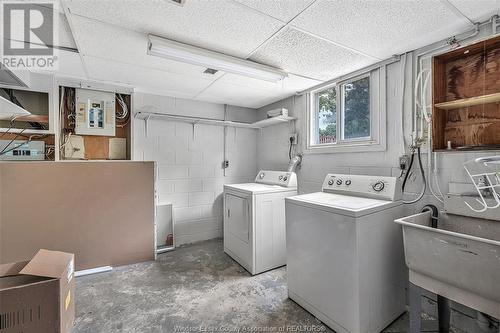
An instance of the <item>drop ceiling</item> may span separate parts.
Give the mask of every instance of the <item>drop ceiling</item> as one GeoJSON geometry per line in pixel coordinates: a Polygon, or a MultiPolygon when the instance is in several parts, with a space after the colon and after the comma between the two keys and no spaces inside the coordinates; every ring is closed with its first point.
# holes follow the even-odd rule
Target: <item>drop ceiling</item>
{"type": "Polygon", "coordinates": [[[135,86],[137,91],[257,108],[289,96],[296,92],[400,53],[418,48],[471,28],[471,21],[483,20],[500,12],[500,0],[267,0],[186,0],[182,7],[168,0],[62,0],[61,7],[64,12],[61,36],[65,45],[79,48],[79,53],[62,52],[60,74],[135,86]],[[291,74],[281,83],[271,83],[221,72],[212,75],[204,73],[205,68],[146,55],[147,37],[150,33],[181,42],[284,69],[291,74]]]}

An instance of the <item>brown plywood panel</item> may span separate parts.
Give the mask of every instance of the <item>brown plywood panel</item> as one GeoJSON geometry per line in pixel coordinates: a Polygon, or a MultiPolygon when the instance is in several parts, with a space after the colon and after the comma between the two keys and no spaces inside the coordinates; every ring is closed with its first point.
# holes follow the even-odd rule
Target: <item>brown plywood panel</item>
{"type": "Polygon", "coordinates": [[[83,136],[84,140],[85,150],[85,158],[90,160],[94,159],[95,160],[104,160],[108,159],[109,155],[109,138],[101,136],[83,136]]]}
{"type": "Polygon", "coordinates": [[[433,101],[434,105],[433,112],[433,149],[445,149],[447,141],[451,141],[453,147],[498,145],[500,143],[498,131],[498,124],[500,120],[500,37],[497,37],[458,49],[433,58],[433,101]]]}
{"type": "Polygon", "coordinates": [[[154,259],[154,162],[31,162],[25,163],[5,162],[0,164],[0,263],[16,262],[30,259],[40,248],[75,253],[76,266],[78,270],[110,265],[115,266],[154,259]]]}

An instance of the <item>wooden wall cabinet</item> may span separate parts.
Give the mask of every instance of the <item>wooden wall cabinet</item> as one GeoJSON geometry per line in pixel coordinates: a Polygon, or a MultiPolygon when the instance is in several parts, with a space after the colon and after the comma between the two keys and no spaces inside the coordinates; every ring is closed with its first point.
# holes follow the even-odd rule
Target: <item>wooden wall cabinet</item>
{"type": "Polygon", "coordinates": [[[450,141],[453,150],[475,150],[500,149],[500,36],[437,55],[433,59],[433,151],[446,150],[448,141],[450,141]]]}

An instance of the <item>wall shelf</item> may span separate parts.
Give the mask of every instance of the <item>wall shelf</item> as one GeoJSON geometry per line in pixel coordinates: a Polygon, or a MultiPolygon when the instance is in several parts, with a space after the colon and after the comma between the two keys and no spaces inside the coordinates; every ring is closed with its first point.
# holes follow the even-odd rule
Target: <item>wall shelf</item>
{"type": "Polygon", "coordinates": [[[450,110],[462,108],[472,106],[485,104],[490,103],[500,102],[500,93],[491,94],[455,100],[447,102],[437,103],[435,105],[436,108],[444,110],[450,110]]]}
{"type": "Polygon", "coordinates": [[[279,116],[270,118],[252,123],[247,123],[243,122],[215,119],[200,117],[191,117],[179,115],[172,114],[168,114],[153,112],[137,112],[135,115],[136,118],[144,120],[146,123],[146,131],[148,122],[151,118],[168,119],[195,124],[203,124],[221,126],[256,129],[259,129],[270,126],[282,123],[291,121],[297,118],[286,116],[279,116]]]}
{"type": "Polygon", "coordinates": [[[286,116],[277,116],[275,117],[269,118],[253,123],[252,125],[258,128],[262,128],[287,122],[291,121],[296,119],[297,118],[286,116]]]}

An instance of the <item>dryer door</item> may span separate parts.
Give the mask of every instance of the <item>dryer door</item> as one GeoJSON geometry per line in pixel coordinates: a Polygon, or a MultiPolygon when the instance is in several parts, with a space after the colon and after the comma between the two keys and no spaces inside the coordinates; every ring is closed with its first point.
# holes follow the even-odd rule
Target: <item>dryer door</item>
{"type": "Polygon", "coordinates": [[[250,204],[247,198],[231,194],[226,194],[225,201],[226,206],[225,209],[225,224],[226,232],[230,233],[231,235],[248,244],[249,240],[250,230],[251,225],[250,220],[250,204]]]}

